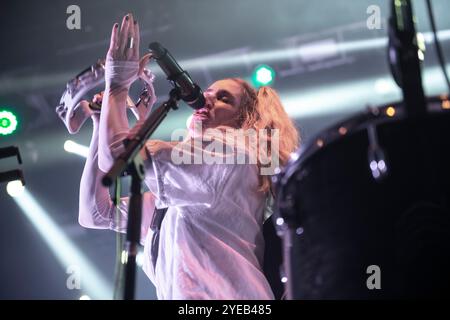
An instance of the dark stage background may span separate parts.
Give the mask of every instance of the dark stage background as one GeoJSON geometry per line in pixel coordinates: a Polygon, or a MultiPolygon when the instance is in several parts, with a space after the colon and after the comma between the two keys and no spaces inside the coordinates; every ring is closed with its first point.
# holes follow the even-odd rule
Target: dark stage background
{"type": "MultiPolygon", "coordinates": [[[[0,147],[18,145],[25,162],[22,167],[31,199],[26,200],[27,209],[23,209],[6,193],[6,184],[0,185],[0,299],[78,299],[85,294],[93,297],[110,298],[104,291],[113,286],[115,250],[115,236],[113,232],[82,229],[77,223],[79,182],[84,162],[83,158],[65,151],[63,145],[68,138],[85,146],[89,143],[91,124],[86,124],[78,135],[70,136],[54,111],[67,81],[106,54],[112,24],[131,11],[141,25],[141,53],[151,41],[161,41],[204,89],[216,79],[235,76],[250,78],[254,69],[261,64],[268,64],[277,71],[273,87],[279,91],[287,110],[295,120],[305,140],[326,127],[370,105],[375,106],[399,100],[400,92],[390,76],[386,55],[386,20],[389,15],[388,0],[277,0],[233,0],[105,1],[63,1],[3,1],[0,7],[1,48],[0,53],[0,107],[14,111],[20,120],[17,132],[11,136],[0,136],[0,147]],[[69,289],[66,283],[73,274],[62,256],[73,249],[79,251],[81,258],[101,276],[88,278],[86,269],[81,269],[81,288],[69,289]],[[81,8],[81,30],[70,30],[66,27],[67,7],[74,4],[81,8]],[[378,6],[381,14],[380,29],[367,28],[368,8],[373,5],[378,6]],[[66,240],[54,233],[55,229],[61,231],[66,240]],[[53,243],[54,247],[49,246],[45,239],[53,243]]],[[[424,1],[415,0],[413,4],[418,18],[418,28],[428,43],[424,65],[426,95],[437,95],[446,90],[438,69],[424,1]]],[[[450,1],[434,0],[433,5],[444,53],[449,55],[450,23],[450,1]]],[[[190,110],[184,104],[178,111],[171,114],[156,136],[168,140],[173,129],[183,128],[190,110]]],[[[156,299],[154,287],[140,269],[138,280],[138,299],[156,299]]],[[[170,87],[159,72],[155,87],[161,102],[170,87]]],[[[0,160],[0,172],[15,166],[13,161],[0,160]]],[[[140,89],[137,85],[132,91],[135,96],[140,89]]],[[[155,71],[159,71],[157,65],[151,64],[155,71]]]]}

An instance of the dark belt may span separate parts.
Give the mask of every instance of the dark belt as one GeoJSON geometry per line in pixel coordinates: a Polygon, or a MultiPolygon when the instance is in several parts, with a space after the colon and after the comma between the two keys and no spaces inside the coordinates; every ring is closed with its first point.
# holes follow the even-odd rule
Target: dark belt
{"type": "Polygon", "coordinates": [[[155,209],[150,227],[151,229],[154,233],[152,239],[151,250],[152,258],[152,262],[155,272],[156,270],[156,264],[158,255],[159,243],[159,238],[161,226],[163,220],[168,209],[168,208],[157,209],[155,206],[155,209]]]}

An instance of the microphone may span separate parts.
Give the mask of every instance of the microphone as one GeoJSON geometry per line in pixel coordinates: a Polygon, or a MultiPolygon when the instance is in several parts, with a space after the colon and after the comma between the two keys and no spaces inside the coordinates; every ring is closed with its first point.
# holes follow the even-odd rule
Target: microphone
{"type": "Polygon", "coordinates": [[[201,88],[195,83],[193,81],[188,73],[182,69],[171,54],[159,42],[154,42],[149,45],[149,49],[158,64],[166,75],[168,80],[171,81],[175,88],[178,88],[180,92],[180,98],[184,101],[191,107],[194,109],[199,109],[205,106],[205,99],[201,88]]]}

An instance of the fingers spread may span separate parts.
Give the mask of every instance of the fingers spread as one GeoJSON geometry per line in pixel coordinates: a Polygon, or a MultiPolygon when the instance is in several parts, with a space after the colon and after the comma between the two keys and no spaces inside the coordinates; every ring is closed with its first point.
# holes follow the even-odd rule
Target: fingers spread
{"type": "Polygon", "coordinates": [[[116,22],[113,26],[111,34],[110,45],[107,54],[107,58],[111,59],[115,59],[117,56],[118,52],[118,44],[117,46],[119,30],[118,25],[116,22]]]}
{"type": "Polygon", "coordinates": [[[136,43],[134,20],[133,16],[130,12],[128,23],[129,23],[127,40],[127,44],[125,50],[127,60],[136,60],[134,59],[133,59],[136,43]]]}
{"type": "Polygon", "coordinates": [[[111,35],[110,44],[109,50],[111,51],[115,51],[117,49],[118,35],[119,30],[118,29],[118,23],[115,23],[113,26],[111,35]]]}
{"type": "Polygon", "coordinates": [[[136,19],[134,22],[134,40],[135,42],[133,50],[133,56],[134,60],[139,60],[139,56],[140,40],[140,34],[139,25],[136,19]]]}
{"type": "Polygon", "coordinates": [[[140,35],[139,26],[137,22],[131,13],[129,13],[123,17],[120,27],[116,23],[113,27],[108,55],[114,59],[121,60],[139,61],[139,53],[140,35]]]}

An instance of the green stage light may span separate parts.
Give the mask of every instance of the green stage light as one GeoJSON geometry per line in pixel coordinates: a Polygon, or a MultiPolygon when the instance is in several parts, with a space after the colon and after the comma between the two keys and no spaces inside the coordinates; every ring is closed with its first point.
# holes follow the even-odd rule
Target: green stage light
{"type": "Polygon", "coordinates": [[[255,70],[253,76],[253,81],[255,86],[258,87],[262,86],[269,85],[274,82],[275,75],[275,71],[270,67],[266,65],[259,65],[255,70]]]}
{"type": "Polygon", "coordinates": [[[9,135],[13,133],[17,128],[18,123],[17,118],[12,112],[4,110],[0,110],[0,135],[9,135]]]}

